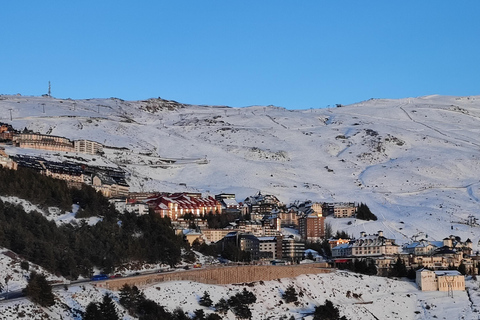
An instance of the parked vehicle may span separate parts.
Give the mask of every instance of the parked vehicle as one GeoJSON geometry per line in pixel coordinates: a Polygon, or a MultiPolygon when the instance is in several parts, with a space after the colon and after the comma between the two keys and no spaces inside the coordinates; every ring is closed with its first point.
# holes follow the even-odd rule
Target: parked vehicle
{"type": "Polygon", "coordinates": [[[282,260],[273,260],[269,262],[273,265],[286,265],[286,262],[282,260]]]}
{"type": "Polygon", "coordinates": [[[110,278],[106,275],[104,274],[100,274],[98,275],[94,275],[91,279],[91,281],[97,281],[109,279],[110,278]]]}

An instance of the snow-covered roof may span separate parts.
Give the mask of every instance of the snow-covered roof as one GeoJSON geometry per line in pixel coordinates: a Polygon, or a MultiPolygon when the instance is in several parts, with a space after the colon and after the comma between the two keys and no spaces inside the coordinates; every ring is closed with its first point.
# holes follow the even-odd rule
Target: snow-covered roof
{"type": "Polygon", "coordinates": [[[225,198],[223,199],[222,199],[225,204],[227,207],[232,206],[237,206],[239,205],[237,201],[234,199],[225,198]]]}
{"type": "Polygon", "coordinates": [[[261,242],[264,241],[272,241],[276,240],[276,237],[272,236],[267,236],[263,237],[257,237],[261,242]]]}
{"type": "Polygon", "coordinates": [[[334,247],[334,248],[331,249],[333,250],[346,249],[352,246],[350,245],[352,244],[346,243],[345,243],[334,247]]]}
{"type": "Polygon", "coordinates": [[[457,270],[438,270],[433,272],[438,276],[452,276],[461,275],[461,273],[457,270]]]}

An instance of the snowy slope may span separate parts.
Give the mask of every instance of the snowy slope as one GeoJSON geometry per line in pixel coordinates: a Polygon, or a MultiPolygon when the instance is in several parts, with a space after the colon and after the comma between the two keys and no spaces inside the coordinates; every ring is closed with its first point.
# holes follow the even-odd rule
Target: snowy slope
{"type": "MultiPolygon", "coordinates": [[[[145,288],[140,288],[148,299],[152,299],[172,311],[179,306],[192,317],[195,310],[203,309],[206,314],[215,312],[214,308],[207,308],[199,305],[198,300],[207,290],[214,304],[222,298],[226,299],[246,289],[254,293],[257,299],[256,303],[250,306],[252,313],[252,319],[281,319],[282,315],[293,316],[297,319],[312,319],[310,315],[318,305],[324,304],[326,299],[332,301],[339,309],[341,315],[345,315],[349,319],[360,319],[364,320],[387,319],[417,320],[424,319],[478,319],[478,283],[472,280],[468,281],[468,292],[455,291],[453,299],[445,292],[420,292],[413,282],[360,275],[347,272],[336,272],[331,274],[303,275],[296,278],[287,278],[250,284],[230,285],[211,285],[186,281],[158,283],[145,288]],[[297,304],[283,302],[282,293],[292,284],[299,295],[297,304]],[[347,297],[347,291],[360,296],[360,298],[347,297]]],[[[17,319],[21,313],[25,313],[28,319],[42,319],[47,314],[54,319],[81,319],[79,311],[84,311],[89,302],[101,302],[105,290],[88,284],[71,286],[66,290],[62,288],[56,289],[57,303],[49,309],[41,308],[28,301],[8,302],[0,303],[0,311],[3,319],[17,319]]],[[[123,314],[123,320],[131,319],[118,302],[118,292],[110,292],[116,302],[118,313],[123,314]]],[[[234,320],[235,316],[230,310],[222,319],[234,320]]]]}
{"type": "MultiPolygon", "coordinates": [[[[363,230],[373,233],[379,230],[401,242],[420,232],[427,234],[430,239],[439,240],[451,234],[470,239],[476,244],[480,238],[478,228],[464,225],[469,215],[478,217],[480,193],[480,134],[480,100],[476,97],[433,96],[395,100],[371,100],[340,108],[291,111],[273,106],[237,108],[184,105],[166,100],[125,101],[118,99],[61,100],[48,97],[4,96],[0,97],[0,121],[7,122],[20,129],[26,127],[35,131],[76,139],[91,139],[109,146],[124,147],[130,150],[106,149],[106,158],[82,156],[92,163],[122,166],[128,172],[132,191],[195,191],[215,193],[226,192],[236,193],[239,201],[259,191],[273,194],[286,203],[296,200],[365,202],[380,219],[376,222],[355,221],[347,226],[348,219],[331,220],[334,230],[342,229],[356,236],[363,230]],[[175,165],[153,167],[148,164],[158,164],[158,157],[176,159],[175,165]]],[[[7,148],[8,153],[25,153],[33,150],[7,148]]]]}

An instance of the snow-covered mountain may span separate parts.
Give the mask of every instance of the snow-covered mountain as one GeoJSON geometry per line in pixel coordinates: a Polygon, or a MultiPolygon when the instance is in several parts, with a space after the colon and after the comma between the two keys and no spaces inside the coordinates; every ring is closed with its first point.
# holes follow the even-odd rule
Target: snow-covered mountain
{"type": "MultiPolygon", "coordinates": [[[[334,108],[293,111],[271,106],[238,108],[187,105],[165,100],[125,101],[116,98],[78,100],[0,95],[0,122],[12,124],[15,129],[27,128],[37,132],[77,139],[90,139],[111,147],[105,149],[105,157],[82,155],[80,161],[107,166],[119,166],[128,172],[128,180],[132,191],[196,191],[213,194],[222,192],[235,193],[240,201],[258,192],[273,194],[286,204],[295,200],[365,202],[379,218],[376,222],[327,218],[335,230],[344,230],[357,237],[362,230],[372,234],[379,230],[401,243],[416,235],[439,241],[450,234],[472,239],[476,251],[480,235],[478,226],[467,226],[469,215],[477,218],[480,205],[480,134],[480,97],[455,97],[433,96],[395,100],[371,100],[348,106],[334,108]]],[[[350,319],[472,319],[476,317],[478,304],[477,281],[468,281],[468,292],[457,292],[453,300],[443,292],[420,292],[413,283],[337,272],[326,275],[309,275],[260,283],[247,288],[256,294],[258,301],[252,309],[255,318],[262,319],[293,315],[299,319],[329,298],[350,319]],[[290,283],[305,294],[298,306],[283,304],[281,294],[290,283]],[[374,303],[363,305],[345,296],[348,290],[362,294],[364,300],[374,303]]],[[[86,284],[56,291],[59,303],[48,311],[26,301],[0,304],[0,310],[6,319],[22,318],[39,319],[47,315],[56,318],[81,319],[72,310],[83,311],[89,302],[100,300],[105,291],[86,284]]],[[[207,290],[215,301],[239,291],[245,286],[217,286],[186,282],[167,282],[144,288],[145,295],[172,310],[179,305],[190,313],[199,308],[198,298],[207,290]]],[[[0,273],[15,275],[10,282],[10,290],[27,285],[18,260],[0,249],[0,273]]],[[[73,155],[5,146],[8,154],[37,154],[60,161],[73,155]]]]}
{"type": "MultiPolygon", "coordinates": [[[[131,191],[196,191],[213,194],[222,192],[235,193],[239,201],[259,191],[277,196],[284,204],[296,200],[365,202],[379,219],[375,222],[356,221],[352,219],[328,219],[334,230],[344,230],[357,237],[361,230],[372,234],[379,230],[401,243],[418,234],[429,239],[440,240],[451,234],[472,239],[476,251],[480,235],[478,227],[466,225],[469,216],[479,217],[480,201],[480,97],[429,96],[396,100],[373,99],[352,105],[328,109],[290,110],[272,106],[256,106],[241,108],[190,105],[159,99],[140,101],[124,101],[116,98],[77,100],[42,97],[0,95],[0,121],[12,124],[14,128],[31,130],[74,139],[90,139],[111,147],[128,149],[106,149],[105,158],[81,156],[92,163],[120,166],[128,172],[131,191]]],[[[33,150],[7,147],[7,153],[27,153],[33,150]]]]}

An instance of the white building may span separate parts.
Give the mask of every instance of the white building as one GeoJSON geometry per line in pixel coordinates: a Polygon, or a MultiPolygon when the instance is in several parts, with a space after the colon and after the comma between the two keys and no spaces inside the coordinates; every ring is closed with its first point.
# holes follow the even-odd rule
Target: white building
{"type": "Polygon", "coordinates": [[[74,142],[74,146],[75,152],[80,153],[90,154],[94,155],[103,151],[103,145],[97,142],[88,140],[77,140],[75,141],[74,142]]]}
{"type": "Polygon", "coordinates": [[[136,213],[137,215],[141,215],[148,214],[149,210],[149,208],[147,204],[140,202],[128,202],[127,200],[117,199],[112,199],[112,201],[116,210],[122,213],[126,211],[130,213],[136,213]]]}
{"type": "Polygon", "coordinates": [[[465,277],[461,273],[456,270],[445,270],[433,271],[423,268],[416,271],[416,283],[422,291],[465,291],[465,277]]]}
{"type": "Polygon", "coordinates": [[[343,244],[336,247],[332,248],[332,257],[346,257],[348,256],[361,258],[362,257],[389,256],[395,255],[399,253],[399,245],[395,244],[395,240],[385,238],[382,231],[378,231],[378,234],[368,235],[364,232],[361,232],[360,238],[351,241],[347,244],[343,244]]]}

